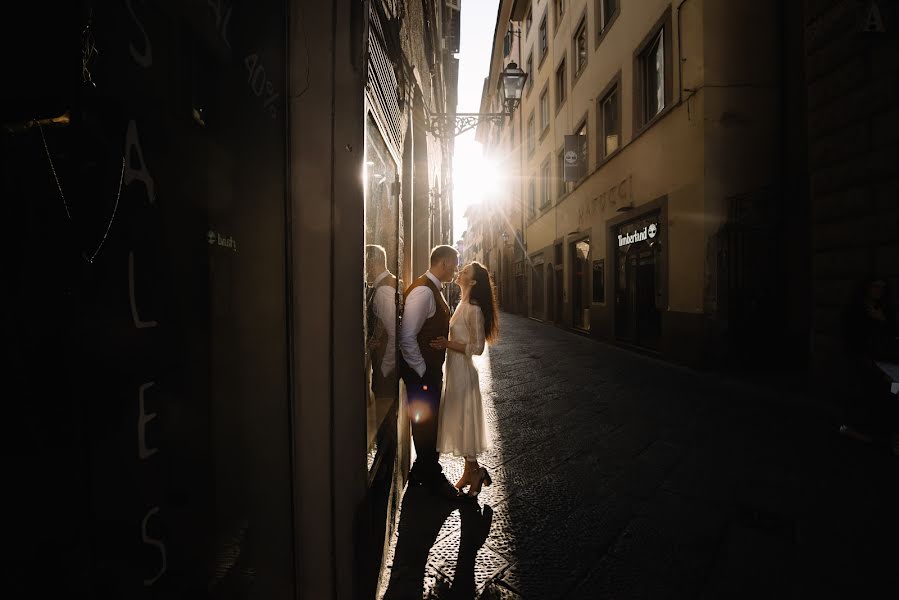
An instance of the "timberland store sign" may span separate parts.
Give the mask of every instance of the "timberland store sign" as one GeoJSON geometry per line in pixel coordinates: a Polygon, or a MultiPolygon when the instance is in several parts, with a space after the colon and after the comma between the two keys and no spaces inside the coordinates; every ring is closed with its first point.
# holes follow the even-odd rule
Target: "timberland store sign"
{"type": "Polygon", "coordinates": [[[654,222],[642,228],[642,230],[638,229],[630,233],[620,234],[617,236],[618,240],[618,246],[621,247],[627,246],[633,243],[644,241],[652,240],[658,235],[658,226],[654,222]]]}

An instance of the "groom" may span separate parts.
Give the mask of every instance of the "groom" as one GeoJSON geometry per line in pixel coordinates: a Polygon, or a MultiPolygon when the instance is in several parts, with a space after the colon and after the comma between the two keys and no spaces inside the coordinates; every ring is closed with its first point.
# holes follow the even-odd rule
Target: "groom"
{"type": "Polygon", "coordinates": [[[449,337],[450,310],[441,292],[443,284],[451,282],[457,273],[459,260],[457,251],[451,246],[441,245],[431,251],[429,270],[413,282],[404,293],[404,309],[399,337],[400,351],[400,374],[407,387],[408,403],[416,452],[416,459],[409,476],[411,481],[424,485],[434,493],[450,499],[458,497],[458,491],[443,475],[436,448],[440,402],[443,380],[443,366],[447,351],[430,347],[430,341],[438,337],[449,337]]]}

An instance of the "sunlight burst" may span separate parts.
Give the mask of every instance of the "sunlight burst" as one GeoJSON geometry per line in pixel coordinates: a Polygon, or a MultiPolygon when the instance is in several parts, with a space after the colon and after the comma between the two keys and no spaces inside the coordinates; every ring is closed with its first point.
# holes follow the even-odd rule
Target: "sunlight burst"
{"type": "Polygon", "coordinates": [[[494,161],[482,156],[478,153],[465,153],[461,154],[457,152],[454,161],[454,189],[457,202],[466,205],[486,203],[495,199],[500,189],[501,174],[499,165],[494,161]]]}

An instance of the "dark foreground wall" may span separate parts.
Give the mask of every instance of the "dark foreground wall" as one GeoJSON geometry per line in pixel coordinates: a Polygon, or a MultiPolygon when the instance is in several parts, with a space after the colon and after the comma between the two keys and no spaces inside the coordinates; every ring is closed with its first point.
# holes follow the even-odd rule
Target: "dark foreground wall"
{"type": "Polygon", "coordinates": [[[810,184],[812,217],[813,293],[813,365],[817,373],[839,374],[842,369],[831,369],[841,361],[841,313],[858,281],[868,273],[887,279],[895,292],[899,285],[899,153],[895,140],[899,139],[899,4],[893,0],[863,1],[809,0],[805,1],[805,53],[808,84],[808,125],[810,184]]]}
{"type": "Polygon", "coordinates": [[[290,597],[295,587],[289,430],[285,226],[286,220],[285,3],[280,0],[245,2],[33,2],[4,10],[4,55],[17,57],[3,92],[0,187],[3,203],[5,334],[12,375],[5,381],[14,453],[4,490],[15,506],[10,515],[14,597],[37,596],[39,591],[98,598],[230,596],[250,587],[262,598],[290,597]],[[25,121],[56,117],[68,112],[69,125],[45,125],[42,132],[25,121]],[[92,40],[81,34],[89,22],[92,40]]]}

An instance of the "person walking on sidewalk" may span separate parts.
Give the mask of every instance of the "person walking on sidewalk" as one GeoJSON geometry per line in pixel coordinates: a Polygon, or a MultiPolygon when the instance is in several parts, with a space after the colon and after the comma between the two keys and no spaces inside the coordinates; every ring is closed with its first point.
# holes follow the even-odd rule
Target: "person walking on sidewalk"
{"type": "Polygon", "coordinates": [[[886,441],[894,453],[899,457],[899,410],[896,399],[891,393],[877,362],[882,361],[893,363],[899,362],[899,328],[891,299],[890,289],[885,279],[869,276],[861,282],[844,315],[844,340],[849,362],[849,372],[853,387],[844,399],[844,423],[839,430],[845,435],[867,443],[886,441]]]}
{"type": "Polygon", "coordinates": [[[437,435],[443,377],[443,368],[446,357],[445,349],[436,348],[430,343],[433,339],[447,336],[450,328],[450,309],[441,291],[443,284],[454,280],[458,267],[458,253],[452,246],[436,246],[431,252],[429,270],[414,281],[404,292],[404,310],[399,334],[400,354],[400,375],[405,383],[416,458],[409,474],[410,481],[428,487],[432,492],[447,498],[458,498],[459,492],[443,475],[437,450],[437,435]]]}
{"type": "Polygon", "coordinates": [[[455,487],[460,490],[469,485],[468,496],[477,496],[483,486],[493,483],[486,469],[478,464],[477,455],[488,449],[490,442],[479,383],[479,375],[471,357],[483,354],[486,342],[495,340],[498,334],[498,312],[494,285],[487,270],[477,262],[472,262],[461,270],[457,279],[461,292],[461,301],[450,323],[449,337],[439,337],[430,342],[433,348],[448,351],[446,367],[446,387],[440,411],[437,450],[464,458],[464,472],[455,487]]]}

